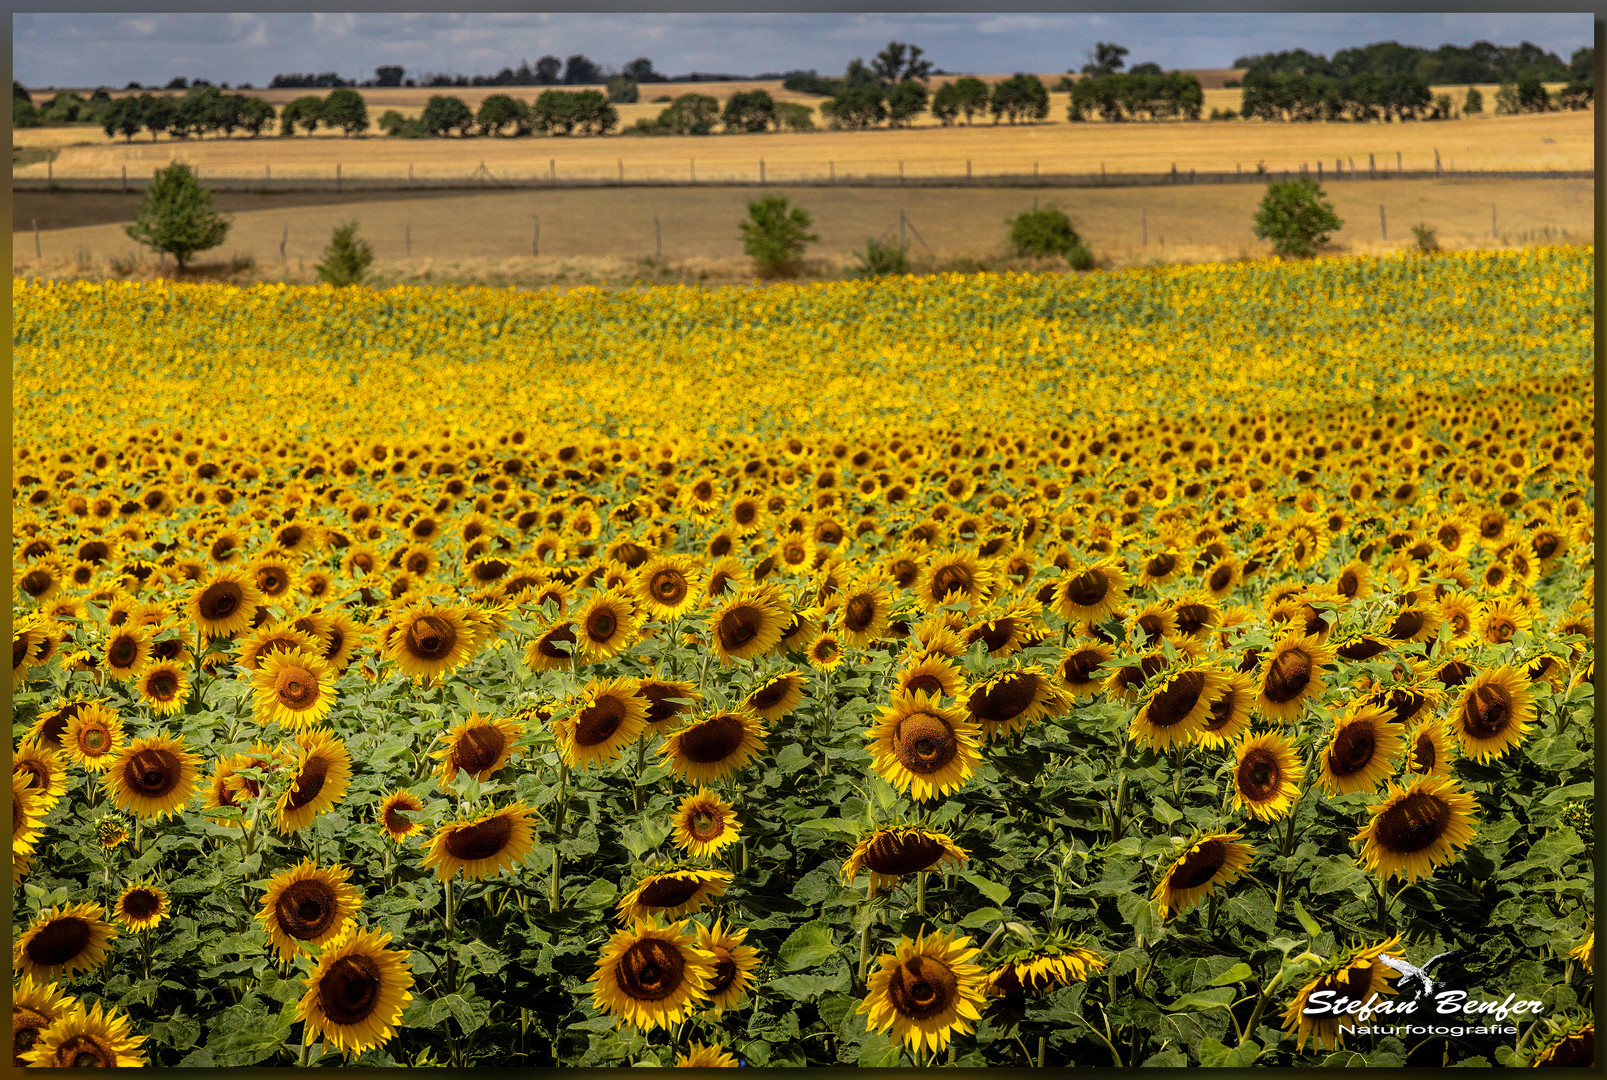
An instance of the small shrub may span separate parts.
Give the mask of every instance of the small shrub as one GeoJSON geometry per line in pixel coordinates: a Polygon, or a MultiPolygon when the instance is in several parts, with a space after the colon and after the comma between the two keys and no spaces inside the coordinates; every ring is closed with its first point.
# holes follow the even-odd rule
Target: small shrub
{"type": "Polygon", "coordinates": [[[1048,207],[1026,212],[1008,221],[1010,228],[1010,241],[1018,255],[1052,256],[1059,255],[1070,257],[1082,244],[1070,218],[1058,208],[1048,207]]]}
{"type": "Polygon", "coordinates": [[[375,258],[371,246],[356,236],[358,225],[355,221],[337,227],[323,253],[323,258],[316,268],[321,281],[339,287],[355,285],[361,282],[375,258]]]}
{"type": "Polygon", "coordinates": [[[1411,227],[1414,235],[1416,249],[1421,252],[1434,252],[1440,250],[1440,246],[1437,240],[1437,230],[1430,227],[1425,223],[1420,223],[1411,227]]]}
{"type": "Polygon", "coordinates": [[[812,223],[812,216],[804,209],[790,207],[787,198],[775,196],[748,202],[749,220],[739,224],[745,252],[754,259],[762,273],[773,276],[781,276],[795,272],[806,244],[818,240],[818,236],[807,231],[812,223]]]}
{"type": "Polygon", "coordinates": [[[1304,257],[1313,255],[1327,243],[1328,233],[1341,227],[1344,222],[1335,215],[1332,204],[1327,201],[1320,186],[1309,177],[1301,177],[1270,184],[1254,219],[1254,232],[1257,237],[1271,240],[1275,254],[1284,257],[1304,257]]]}
{"type": "Polygon", "coordinates": [[[908,247],[878,240],[874,238],[867,238],[864,250],[857,255],[859,262],[855,269],[856,276],[863,277],[896,276],[909,274],[908,247]]]}

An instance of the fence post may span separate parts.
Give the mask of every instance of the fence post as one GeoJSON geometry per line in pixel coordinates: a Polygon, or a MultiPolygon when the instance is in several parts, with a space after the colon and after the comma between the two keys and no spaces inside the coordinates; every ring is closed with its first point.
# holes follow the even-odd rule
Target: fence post
{"type": "Polygon", "coordinates": [[[47,157],[47,182],[53,182],[53,160],[47,157]]]}
{"type": "Polygon", "coordinates": [[[904,172],[904,163],[901,159],[899,162],[899,181],[901,185],[903,184],[905,179],[904,172]]]}
{"type": "Polygon", "coordinates": [[[408,179],[410,183],[414,180],[414,167],[412,162],[409,162],[408,169],[408,179]]]}
{"type": "Polygon", "coordinates": [[[555,159],[549,159],[549,182],[552,186],[556,184],[556,168],[555,159]]]}
{"type": "Polygon", "coordinates": [[[621,159],[617,159],[618,169],[618,181],[622,186],[624,183],[624,178],[622,157],[621,159]]]}
{"type": "Polygon", "coordinates": [[[1196,170],[1191,167],[1189,175],[1191,184],[1195,182],[1196,174],[1196,170]]]}
{"type": "Polygon", "coordinates": [[[762,187],[765,183],[765,165],[763,159],[759,159],[759,183],[762,187]]]}
{"type": "Polygon", "coordinates": [[[1145,209],[1141,207],[1141,246],[1147,246],[1147,214],[1145,209]]]}
{"type": "Polygon", "coordinates": [[[341,166],[338,162],[335,167],[336,191],[338,194],[341,190],[342,179],[341,176],[341,166]]]}
{"type": "Polygon", "coordinates": [[[971,159],[966,159],[966,180],[972,180],[972,163],[971,159]]]}
{"type": "Polygon", "coordinates": [[[689,161],[691,183],[696,184],[695,165],[695,158],[691,158],[689,161]]]}
{"type": "Polygon", "coordinates": [[[1398,175],[1403,173],[1401,152],[1397,150],[1397,171],[1398,175]]]}
{"type": "Polygon", "coordinates": [[[42,254],[40,244],[40,238],[39,229],[36,217],[32,219],[32,227],[35,241],[36,253],[36,259],[42,259],[42,254]]]}
{"type": "Polygon", "coordinates": [[[1387,242],[1387,229],[1384,204],[1380,204],[1379,209],[1381,236],[1381,240],[1387,242]]]}
{"type": "Polygon", "coordinates": [[[655,214],[653,219],[655,228],[655,258],[662,261],[662,243],[660,222],[658,216],[655,214]]]}
{"type": "Polygon", "coordinates": [[[286,245],[288,238],[288,220],[284,224],[281,242],[279,249],[282,263],[286,261],[286,245]]]}
{"type": "Polygon", "coordinates": [[[834,161],[828,161],[829,171],[829,183],[835,183],[835,176],[834,161]]]}
{"type": "Polygon", "coordinates": [[[1177,183],[1178,176],[1176,163],[1174,162],[1171,166],[1171,180],[1173,184],[1177,183]]]}
{"type": "Polygon", "coordinates": [[[1317,176],[1319,183],[1322,181],[1323,175],[1323,164],[1320,159],[1317,163],[1317,176]]]}
{"type": "Polygon", "coordinates": [[[1434,149],[1435,159],[1435,170],[1437,175],[1441,173],[1441,160],[1439,152],[1437,148],[1434,149]]]}
{"type": "Polygon", "coordinates": [[[1355,166],[1353,158],[1349,158],[1350,173],[1353,179],[1355,175],[1355,166]]]}
{"type": "Polygon", "coordinates": [[[899,225],[900,249],[906,248],[906,215],[905,210],[901,208],[899,212],[899,225]]]}
{"type": "Polygon", "coordinates": [[[411,254],[410,222],[404,224],[404,239],[406,256],[410,258],[411,254]]]}
{"type": "Polygon", "coordinates": [[[1104,186],[1106,182],[1106,167],[1103,161],[1101,163],[1101,186],[1104,186]]]}
{"type": "Polygon", "coordinates": [[[1373,152],[1369,152],[1369,169],[1370,179],[1376,179],[1376,172],[1374,156],[1373,152]]]}
{"type": "Polygon", "coordinates": [[[123,193],[127,193],[127,169],[126,164],[122,166],[122,172],[121,189],[123,193]]]}
{"type": "Polygon", "coordinates": [[[532,215],[533,223],[532,256],[535,257],[539,255],[539,236],[540,232],[539,219],[539,215],[532,215]]]}

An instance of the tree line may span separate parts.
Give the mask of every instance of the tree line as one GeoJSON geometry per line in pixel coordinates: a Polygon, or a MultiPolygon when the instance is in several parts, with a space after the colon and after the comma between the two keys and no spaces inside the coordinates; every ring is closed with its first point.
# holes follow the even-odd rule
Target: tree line
{"type": "Polygon", "coordinates": [[[1331,59],[1299,49],[1239,57],[1232,66],[1246,69],[1246,77],[1262,75],[1299,75],[1341,80],[1368,73],[1385,79],[1412,75],[1426,85],[1463,85],[1477,83],[1516,83],[1526,78],[1547,82],[1592,82],[1593,48],[1583,48],[1575,52],[1567,65],[1556,55],[1528,42],[1505,47],[1480,40],[1467,48],[1447,44],[1433,50],[1387,42],[1340,50],[1331,59]]]}

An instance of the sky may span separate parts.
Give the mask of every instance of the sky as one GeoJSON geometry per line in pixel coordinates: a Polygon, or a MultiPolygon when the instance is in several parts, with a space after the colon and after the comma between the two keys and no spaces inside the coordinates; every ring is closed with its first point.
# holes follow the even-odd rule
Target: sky
{"type": "Polygon", "coordinates": [[[402,65],[410,78],[426,73],[487,74],[550,54],[563,58],[578,52],[611,69],[644,55],[665,75],[702,72],[744,75],[813,68],[823,75],[840,75],[850,59],[871,57],[893,39],[918,44],[936,68],[955,73],[1057,72],[1081,67],[1096,41],[1113,41],[1129,48],[1128,63],[1155,62],[1166,68],[1226,68],[1241,55],[1298,48],[1329,56],[1338,49],[1391,40],[1428,48],[1486,40],[1505,46],[1528,40],[1567,60],[1574,50],[1593,42],[1590,14],[1374,14],[714,13],[260,13],[14,13],[13,18],[13,77],[30,87],[160,86],[177,76],[264,87],[275,74],[335,72],[348,79],[368,79],[379,65],[402,65]]]}

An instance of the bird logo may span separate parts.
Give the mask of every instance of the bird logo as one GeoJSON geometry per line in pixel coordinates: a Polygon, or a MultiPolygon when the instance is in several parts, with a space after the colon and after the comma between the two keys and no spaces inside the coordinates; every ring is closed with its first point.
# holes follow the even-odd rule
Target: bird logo
{"type": "Polygon", "coordinates": [[[1434,956],[1419,968],[1404,960],[1385,954],[1379,957],[1380,962],[1400,973],[1397,986],[1401,988],[1413,987],[1411,999],[1414,1003],[1433,999],[1436,990],[1444,984],[1433,979],[1429,973],[1441,962],[1459,953],[1460,949],[1453,949],[1434,956]]]}

